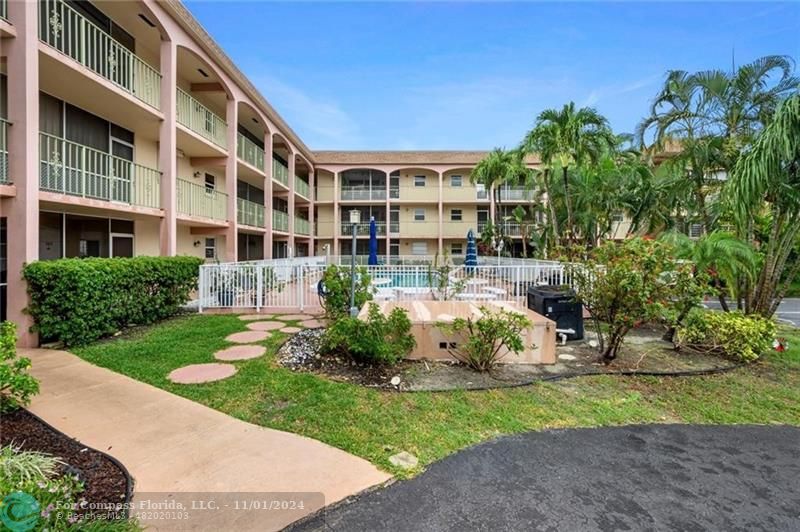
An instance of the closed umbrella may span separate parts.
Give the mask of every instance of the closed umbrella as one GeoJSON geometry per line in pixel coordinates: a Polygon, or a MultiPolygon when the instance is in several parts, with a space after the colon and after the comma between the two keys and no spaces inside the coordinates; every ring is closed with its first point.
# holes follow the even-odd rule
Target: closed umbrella
{"type": "Polygon", "coordinates": [[[464,263],[467,273],[474,273],[475,268],[478,264],[477,259],[477,249],[475,237],[473,230],[471,228],[467,234],[467,240],[465,260],[464,263]]]}
{"type": "Polygon", "coordinates": [[[369,234],[369,248],[368,265],[373,266],[378,264],[378,260],[377,255],[378,251],[377,232],[377,228],[376,223],[374,217],[371,217],[370,221],[369,234]]]}

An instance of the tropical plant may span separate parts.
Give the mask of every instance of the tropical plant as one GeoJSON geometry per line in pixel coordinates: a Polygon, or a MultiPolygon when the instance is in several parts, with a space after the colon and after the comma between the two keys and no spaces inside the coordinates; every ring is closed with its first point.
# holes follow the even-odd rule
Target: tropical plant
{"type": "Polygon", "coordinates": [[[498,226],[499,217],[498,213],[502,211],[502,196],[500,192],[500,187],[505,184],[510,183],[528,182],[531,178],[532,172],[526,165],[523,154],[517,150],[506,150],[502,148],[496,148],[484,158],[477,163],[470,175],[471,184],[482,184],[488,192],[493,192],[497,206],[494,223],[498,226]]]}
{"type": "Polygon", "coordinates": [[[16,327],[14,323],[8,321],[0,323],[0,413],[14,410],[29,403],[32,396],[39,392],[39,383],[29,372],[31,365],[30,359],[23,357],[18,357],[16,351],[16,327]]]}
{"type": "Polygon", "coordinates": [[[503,310],[494,311],[482,306],[478,317],[456,318],[451,322],[439,322],[436,326],[445,334],[452,337],[455,341],[448,341],[448,352],[455,358],[476,371],[490,371],[508,352],[517,354],[526,348],[522,332],[533,324],[523,313],[503,310]]]}
{"type": "Polygon", "coordinates": [[[322,351],[327,354],[346,356],[360,363],[393,365],[403,359],[414,349],[416,342],[411,331],[411,323],[404,308],[394,307],[388,316],[384,316],[376,303],[369,303],[368,313],[365,320],[351,317],[345,317],[338,320],[326,330],[322,343],[322,351]]]}
{"type": "Polygon", "coordinates": [[[759,316],[746,316],[740,312],[722,313],[704,310],[697,310],[691,313],[685,325],[678,329],[676,345],[680,348],[688,347],[697,351],[724,356],[742,362],[750,362],[755,360],[770,348],[775,338],[776,328],[773,321],[759,316]]]}
{"type": "Polygon", "coordinates": [[[0,476],[10,482],[26,483],[49,478],[57,474],[64,462],[58,458],[44,453],[23,450],[19,445],[11,444],[0,448],[0,476]]]}
{"type": "Polygon", "coordinates": [[[727,196],[732,208],[739,233],[756,246],[762,256],[761,265],[754,283],[745,283],[744,300],[744,311],[749,314],[756,313],[768,318],[772,316],[792,283],[800,273],[800,261],[788,262],[800,242],[800,93],[796,93],[780,105],[772,119],[737,163],[729,181],[727,196]],[[756,240],[755,223],[760,217],[766,221],[767,237],[763,240],[756,240]]]}
{"type": "MultiPolygon", "coordinates": [[[[349,315],[352,286],[351,271],[349,267],[339,266],[331,264],[326,269],[320,282],[321,286],[320,301],[328,319],[336,320],[349,315]]],[[[355,306],[359,309],[368,301],[372,299],[373,293],[370,275],[365,267],[357,267],[355,273],[355,306]]]]}
{"type": "MultiPolygon", "coordinates": [[[[611,151],[615,147],[616,140],[608,124],[608,120],[592,108],[584,108],[576,109],[574,102],[570,102],[561,109],[546,109],[538,116],[535,126],[524,138],[521,147],[523,153],[538,153],[545,167],[545,183],[552,169],[557,168],[561,170],[566,216],[566,241],[572,242],[575,230],[569,175],[570,168],[582,166],[588,163],[596,163],[604,153],[611,151]]],[[[548,201],[553,201],[548,182],[548,201]]],[[[556,219],[555,212],[551,211],[552,218],[556,219]]]]}
{"type": "Polygon", "coordinates": [[[455,273],[457,269],[453,264],[449,256],[446,252],[440,256],[438,252],[434,256],[433,261],[428,264],[427,277],[428,284],[435,300],[446,301],[451,300],[458,294],[464,291],[466,284],[466,279],[460,279],[455,277],[455,273]]]}

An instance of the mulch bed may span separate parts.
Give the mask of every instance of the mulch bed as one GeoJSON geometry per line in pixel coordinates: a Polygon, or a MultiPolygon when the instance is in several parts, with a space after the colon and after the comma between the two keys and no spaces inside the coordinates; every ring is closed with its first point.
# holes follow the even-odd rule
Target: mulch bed
{"type": "Polygon", "coordinates": [[[2,429],[0,433],[0,445],[5,446],[12,443],[24,450],[41,452],[58,457],[65,463],[62,474],[69,473],[77,476],[84,484],[85,491],[81,495],[88,503],[119,504],[128,502],[129,492],[129,475],[113,460],[99,451],[89,448],[77,441],[57,431],[23,408],[15,412],[2,415],[2,429]]]}

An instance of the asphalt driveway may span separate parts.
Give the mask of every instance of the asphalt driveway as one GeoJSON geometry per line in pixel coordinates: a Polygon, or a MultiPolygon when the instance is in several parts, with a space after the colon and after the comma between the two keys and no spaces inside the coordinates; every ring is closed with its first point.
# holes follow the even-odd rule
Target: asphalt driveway
{"type": "Polygon", "coordinates": [[[507,530],[600,531],[641,530],[800,531],[800,428],[779,426],[720,426],[648,425],[613,428],[557,430],[507,437],[473,447],[436,463],[420,476],[368,494],[297,525],[292,530],[379,531],[436,531],[507,530]]]}
{"type": "MultiPolygon", "coordinates": [[[[776,313],[775,316],[780,319],[790,323],[797,327],[800,327],[800,298],[785,298],[780,304],[776,313]]],[[[715,309],[721,309],[718,301],[710,300],[704,303],[707,307],[715,309]]],[[[735,308],[735,302],[731,303],[732,308],[735,308]]]]}

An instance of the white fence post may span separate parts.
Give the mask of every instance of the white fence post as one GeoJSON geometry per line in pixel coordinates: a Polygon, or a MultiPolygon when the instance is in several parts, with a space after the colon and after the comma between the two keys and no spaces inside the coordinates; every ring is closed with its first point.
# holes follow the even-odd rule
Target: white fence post
{"type": "Polygon", "coordinates": [[[259,312],[261,307],[263,292],[263,267],[259,265],[257,268],[257,276],[256,283],[257,281],[256,292],[256,311],[259,312]]]}

